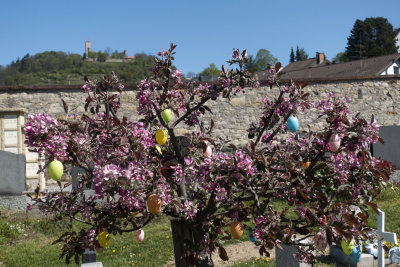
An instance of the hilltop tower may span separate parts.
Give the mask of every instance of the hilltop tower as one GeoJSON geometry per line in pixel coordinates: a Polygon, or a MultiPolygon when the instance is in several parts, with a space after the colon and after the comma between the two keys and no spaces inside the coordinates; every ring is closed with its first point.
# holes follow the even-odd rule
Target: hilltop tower
{"type": "Polygon", "coordinates": [[[89,55],[89,52],[91,52],[91,40],[90,42],[89,40],[85,42],[85,59],[88,59],[89,55]]]}

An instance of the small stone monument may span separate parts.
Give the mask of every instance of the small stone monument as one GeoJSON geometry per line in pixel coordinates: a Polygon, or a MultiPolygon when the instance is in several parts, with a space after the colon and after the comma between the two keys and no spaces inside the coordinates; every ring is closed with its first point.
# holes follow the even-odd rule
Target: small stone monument
{"type": "Polygon", "coordinates": [[[311,266],[307,263],[305,263],[299,262],[299,258],[295,258],[295,254],[299,251],[294,247],[283,244],[279,245],[283,248],[281,249],[277,247],[275,248],[276,260],[276,267],[307,267],[311,266]]]}
{"type": "Polygon", "coordinates": [[[390,249],[388,254],[389,258],[391,264],[400,264],[400,247],[394,247],[390,249]]]}
{"type": "Polygon", "coordinates": [[[85,249],[85,251],[82,255],[82,263],[81,267],[103,267],[103,266],[102,262],[97,262],[96,259],[96,252],[94,251],[88,250],[90,249],[85,249]]]}

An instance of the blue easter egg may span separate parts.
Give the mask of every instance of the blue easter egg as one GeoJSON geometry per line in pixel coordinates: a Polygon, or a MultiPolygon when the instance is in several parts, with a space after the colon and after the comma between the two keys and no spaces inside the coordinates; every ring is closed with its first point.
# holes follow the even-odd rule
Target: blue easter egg
{"type": "Polygon", "coordinates": [[[249,230],[248,233],[249,238],[251,242],[256,242],[257,240],[257,238],[253,235],[253,231],[251,230],[249,230]]]}
{"type": "Polygon", "coordinates": [[[358,262],[360,261],[361,253],[360,248],[358,247],[354,247],[352,253],[349,255],[352,260],[357,263],[358,262]]]}
{"type": "Polygon", "coordinates": [[[288,119],[287,124],[287,126],[289,130],[289,131],[293,133],[297,131],[299,126],[299,122],[297,118],[293,116],[292,116],[288,119]]]}

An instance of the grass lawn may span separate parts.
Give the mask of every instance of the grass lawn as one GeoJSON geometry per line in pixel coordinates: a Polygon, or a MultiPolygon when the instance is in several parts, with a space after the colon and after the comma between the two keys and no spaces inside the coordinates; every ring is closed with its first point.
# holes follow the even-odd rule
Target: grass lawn
{"type": "MultiPolygon", "coordinates": [[[[0,210],[0,266],[18,266],[22,267],[27,266],[67,266],[63,259],[58,259],[60,253],[60,249],[59,245],[50,245],[56,238],[63,233],[65,228],[63,224],[57,223],[48,218],[44,218],[38,219],[23,212],[10,215],[7,211],[0,210]]],[[[173,258],[173,252],[172,237],[169,223],[167,218],[160,216],[144,228],[145,234],[145,240],[141,243],[137,243],[132,232],[121,236],[113,236],[109,245],[102,254],[97,254],[98,261],[102,261],[104,266],[161,266],[173,258]]],[[[386,231],[395,232],[400,235],[400,217],[399,213],[400,201],[400,189],[393,189],[387,188],[380,196],[377,200],[378,207],[386,213],[386,231]]],[[[274,260],[266,261],[264,257],[251,259],[253,260],[233,265],[237,267],[246,266],[275,266],[274,260]]],[[[369,222],[371,227],[376,227],[376,215],[371,209],[369,222]]],[[[242,236],[241,240],[247,240],[247,233],[242,236]]],[[[236,243],[241,241],[230,241],[226,244],[236,243]]]]}
{"type": "MultiPolygon", "coordinates": [[[[22,267],[27,266],[66,266],[64,259],[59,260],[60,250],[59,245],[50,245],[64,230],[63,226],[54,224],[51,219],[37,219],[21,214],[14,215],[6,219],[6,215],[3,210],[0,219],[0,261],[3,265],[0,266],[18,266],[22,267]]],[[[141,243],[137,243],[132,232],[124,235],[113,236],[108,247],[106,247],[103,253],[97,255],[97,260],[102,262],[104,267],[111,266],[160,266],[166,263],[173,255],[173,248],[169,222],[165,217],[160,217],[144,228],[145,234],[145,240],[141,243]]],[[[72,258],[70,265],[75,265],[72,258]]]]}

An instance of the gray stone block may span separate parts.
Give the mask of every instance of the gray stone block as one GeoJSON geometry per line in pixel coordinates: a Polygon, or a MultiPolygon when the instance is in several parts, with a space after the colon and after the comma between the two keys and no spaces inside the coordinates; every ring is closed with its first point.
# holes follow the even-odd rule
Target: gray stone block
{"type": "Polygon", "coordinates": [[[91,251],[88,249],[86,249],[84,253],[82,255],[82,263],[92,263],[96,262],[96,253],[95,251],[91,251]]]}
{"type": "Polygon", "coordinates": [[[349,255],[345,254],[341,248],[337,246],[330,246],[330,255],[335,259],[336,263],[341,265],[353,267],[373,267],[374,265],[374,259],[372,255],[363,253],[361,256],[360,260],[357,264],[356,262],[352,261],[349,255]]]}
{"type": "Polygon", "coordinates": [[[276,267],[308,267],[312,266],[306,263],[300,263],[298,258],[294,258],[294,253],[295,255],[298,251],[296,248],[282,244],[279,245],[284,249],[281,249],[277,247],[275,248],[276,258],[276,267]]]}
{"type": "Polygon", "coordinates": [[[400,149],[399,151],[400,143],[400,126],[380,126],[379,129],[379,135],[383,140],[385,144],[378,142],[372,146],[373,156],[376,157],[380,157],[385,160],[389,161],[395,165],[396,169],[400,169],[400,149]]]}
{"type": "Polygon", "coordinates": [[[103,266],[102,262],[92,262],[90,263],[85,263],[81,264],[81,267],[103,267],[103,266]]]}
{"type": "Polygon", "coordinates": [[[0,194],[20,195],[25,190],[26,182],[26,173],[25,175],[26,167],[26,162],[24,154],[16,154],[9,152],[4,151],[0,151],[0,194]]]}

